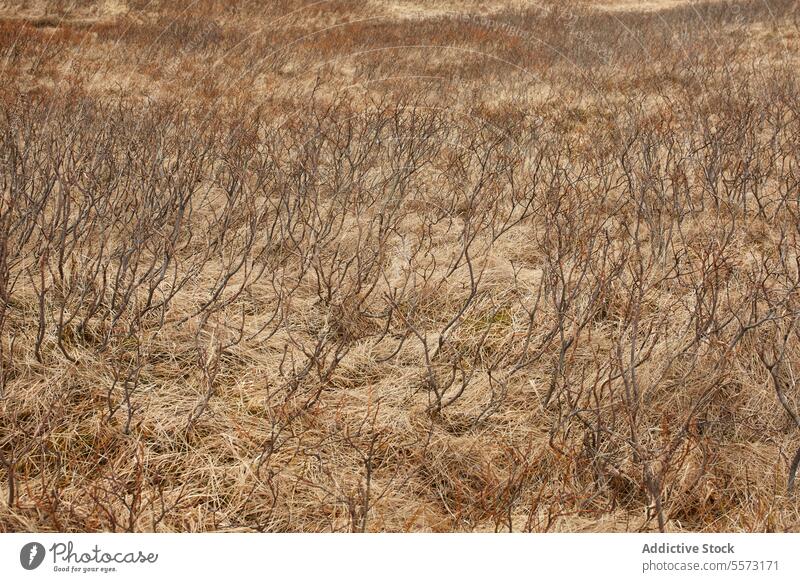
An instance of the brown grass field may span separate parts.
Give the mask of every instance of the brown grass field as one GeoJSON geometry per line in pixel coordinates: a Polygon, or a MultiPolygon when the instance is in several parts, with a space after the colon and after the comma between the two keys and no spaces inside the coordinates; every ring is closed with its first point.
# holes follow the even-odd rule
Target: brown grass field
{"type": "Polygon", "coordinates": [[[532,531],[800,531],[800,328],[800,9],[794,0],[604,0],[600,1],[446,0],[11,0],[0,7],[0,531],[306,531],[532,531]]]}

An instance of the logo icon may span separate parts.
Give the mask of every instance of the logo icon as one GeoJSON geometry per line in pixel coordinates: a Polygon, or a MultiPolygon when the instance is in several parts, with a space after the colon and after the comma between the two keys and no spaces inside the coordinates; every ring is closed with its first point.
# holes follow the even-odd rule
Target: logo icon
{"type": "Polygon", "coordinates": [[[43,545],[37,542],[30,542],[23,546],[20,553],[20,562],[23,568],[27,570],[33,570],[39,567],[45,558],[45,549],[43,545]]]}

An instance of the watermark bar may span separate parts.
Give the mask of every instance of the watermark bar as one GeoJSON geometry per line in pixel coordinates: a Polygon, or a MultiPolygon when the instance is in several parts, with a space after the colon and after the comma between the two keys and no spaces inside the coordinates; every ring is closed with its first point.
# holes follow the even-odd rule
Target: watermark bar
{"type": "Polygon", "coordinates": [[[106,580],[181,579],[202,575],[203,579],[247,580],[251,579],[350,580],[499,580],[508,575],[533,580],[568,579],[619,580],[800,580],[799,534],[476,534],[234,534],[5,534],[0,537],[0,570],[6,580],[102,579],[106,580]]]}

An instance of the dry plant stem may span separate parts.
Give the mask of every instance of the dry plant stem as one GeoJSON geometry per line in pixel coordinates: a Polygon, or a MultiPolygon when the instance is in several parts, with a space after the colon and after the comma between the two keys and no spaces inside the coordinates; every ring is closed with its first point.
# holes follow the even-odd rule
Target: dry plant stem
{"type": "MultiPolygon", "coordinates": [[[[789,336],[796,327],[797,319],[796,317],[786,326],[786,330],[782,335],[782,340],[778,349],[778,353],[768,357],[763,350],[758,353],[759,358],[770,374],[778,399],[782,406],[797,428],[800,429],[800,417],[787,398],[784,387],[786,375],[781,373],[781,368],[786,364],[784,360],[789,336]]],[[[792,493],[797,475],[797,471],[800,464],[800,448],[793,457],[789,468],[788,491],[792,493]]],[[[793,389],[795,387],[794,376],[790,371],[788,377],[793,389]]]]}

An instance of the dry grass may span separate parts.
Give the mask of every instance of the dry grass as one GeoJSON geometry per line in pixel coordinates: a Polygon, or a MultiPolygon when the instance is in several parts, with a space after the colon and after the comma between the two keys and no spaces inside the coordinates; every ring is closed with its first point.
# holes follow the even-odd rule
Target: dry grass
{"type": "Polygon", "coordinates": [[[791,484],[800,438],[800,258],[798,13],[789,0],[681,2],[453,2],[378,0],[192,2],[28,0],[0,5],[0,531],[798,531],[800,502],[791,484]]]}

